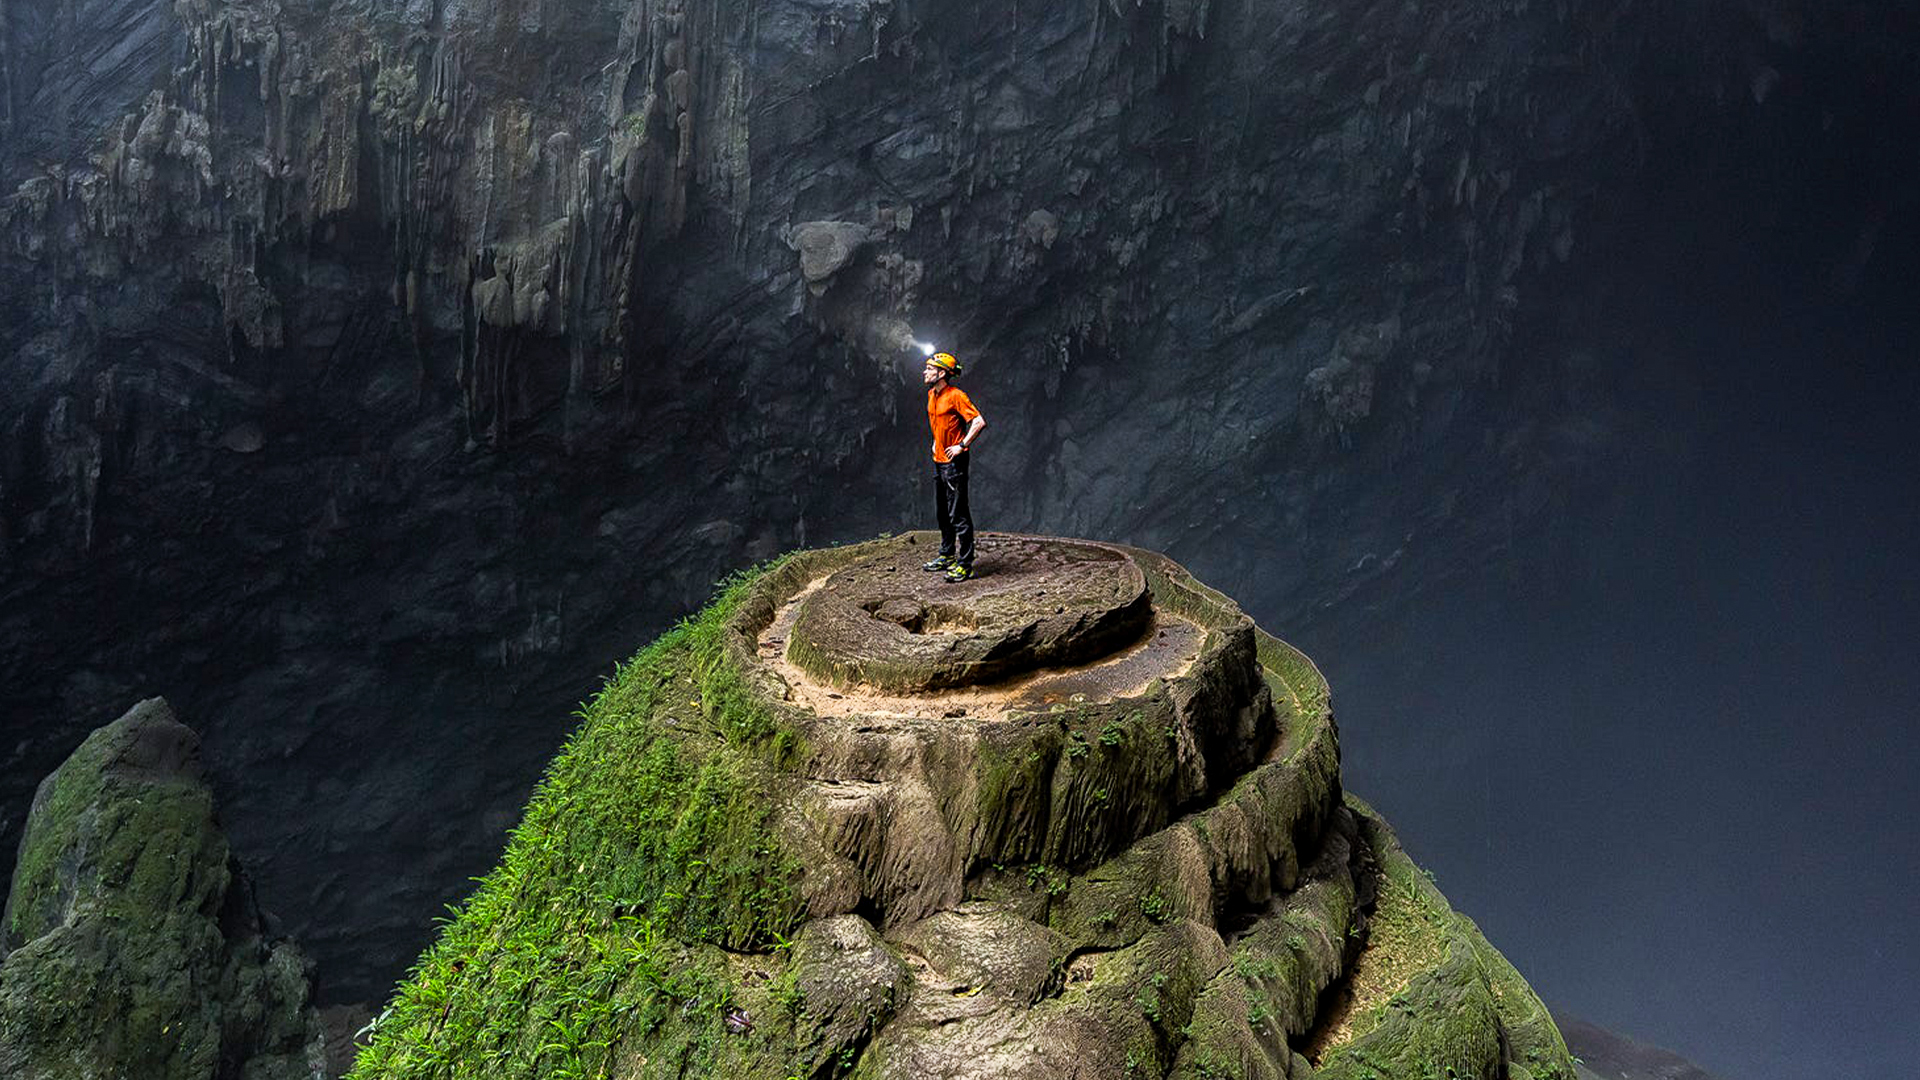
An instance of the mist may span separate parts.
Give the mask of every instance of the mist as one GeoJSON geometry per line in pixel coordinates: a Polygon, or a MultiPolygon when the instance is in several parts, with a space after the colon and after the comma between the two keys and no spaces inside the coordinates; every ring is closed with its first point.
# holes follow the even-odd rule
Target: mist
{"type": "Polygon", "coordinates": [[[1911,200],[1878,231],[1871,256],[1836,285],[1834,268],[1887,177],[1868,154],[1849,165],[1785,162],[1794,210],[1759,213],[1714,186],[1727,178],[1703,167],[1629,217],[1588,356],[1612,401],[1617,449],[1545,517],[1461,571],[1329,613],[1302,636],[1334,685],[1350,784],[1376,802],[1447,889],[1512,956],[1555,1009],[1676,1049],[1722,1075],[1757,1080],[1904,1074],[1920,1052],[1920,925],[1912,918],[1920,852],[1910,816],[1920,801],[1920,669],[1912,660],[1920,638],[1920,459],[1913,419],[1920,414],[1920,314],[1911,300],[1920,247],[1911,200]]]}

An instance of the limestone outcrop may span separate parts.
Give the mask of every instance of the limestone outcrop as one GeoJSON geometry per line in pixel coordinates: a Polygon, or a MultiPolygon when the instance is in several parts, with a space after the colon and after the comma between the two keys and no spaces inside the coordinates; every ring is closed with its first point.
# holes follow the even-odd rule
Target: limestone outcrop
{"type": "Polygon", "coordinates": [[[925,533],[790,556],[733,583],[713,606],[620,669],[551,770],[502,861],[402,987],[353,1074],[360,1080],[487,1076],[996,1078],[1191,1077],[1572,1079],[1574,1069],[1552,1020],[1522,979],[1406,858],[1379,817],[1343,792],[1327,687],[1312,664],[1163,555],[1115,545],[1000,534],[983,539],[976,580],[955,584],[918,570],[933,548],[925,533]]]}
{"type": "Polygon", "coordinates": [[[157,697],[141,703],[91,736],[40,788],[21,844],[0,945],[0,1072],[13,1080],[92,1080],[105,1077],[138,1077],[144,1080],[317,1080],[324,1075],[321,1029],[309,1002],[308,962],[291,943],[271,940],[213,814],[213,799],[199,769],[197,736],[157,697]]]}

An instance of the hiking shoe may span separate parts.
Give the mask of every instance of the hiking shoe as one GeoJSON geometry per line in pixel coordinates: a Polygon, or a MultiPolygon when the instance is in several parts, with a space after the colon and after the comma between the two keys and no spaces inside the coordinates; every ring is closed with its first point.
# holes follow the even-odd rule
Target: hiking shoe
{"type": "Polygon", "coordinates": [[[973,568],[965,564],[953,563],[947,570],[944,576],[947,582],[958,582],[968,580],[975,576],[973,568]]]}
{"type": "Polygon", "coordinates": [[[934,572],[947,570],[956,564],[950,556],[942,555],[923,564],[921,568],[924,571],[934,572]]]}

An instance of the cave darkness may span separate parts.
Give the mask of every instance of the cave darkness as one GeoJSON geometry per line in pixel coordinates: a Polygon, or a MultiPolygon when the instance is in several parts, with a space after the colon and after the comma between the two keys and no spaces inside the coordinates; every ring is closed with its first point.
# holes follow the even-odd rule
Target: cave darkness
{"type": "Polygon", "coordinates": [[[1764,96],[1703,117],[1656,111],[1666,93],[1647,94],[1648,158],[1616,226],[1553,311],[1538,310],[1520,349],[1559,369],[1548,401],[1521,385],[1508,406],[1585,416],[1606,400],[1609,450],[1558,508],[1478,567],[1425,584],[1417,598],[1379,595],[1327,616],[1303,642],[1335,686],[1348,774],[1404,831],[1408,844],[1559,1010],[1675,1049],[1729,1078],[1902,1075],[1920,1053],[1911,1013],[1920,996],[1920,927],[1912,917],[1920,849],[1910,817],[1920,802],[1920,671],[1912,657],[1920,638],[1920,452],[1914,437],[1920,409],[1920,101],[1913,21],[1833,17],[1764,96]]]}
{"type": "MultiPolygon", "coordinates": [[[[1288,557],[1287,509],[1255,508],[1273,551],[1231,550],[1232,531],[1179,533],[1195,504],[1181,492],[1111,539],[1163,545],[1317,660],[1333,685],[1348,786],[1394,822],[1410,852],[1557,1010],[1677,1050],[1730,1080],[1904,1075],[1920,1057],[1920,925],[1912,918],[1920,865],[1920,664],[1920,451],[1913,443],[1920,387],[1920,20],[1908,4],[1823,4],[1764,55],[1648,51],[1619,72],[1639,126],[1628,158],[1570,163],[1604,205],[1569,262],[1526,293],[1508,356],[1462,409],[1445,462],[1482,461],[1457,446],[1528,429],[1553,460],[1516,478],[1479,477],[1476,497],[1517,507],[1506,534],[1462,531],[1309,611],[1318,579],[1249,584],[1247,568],[1288,557]]],[[[351,311],[342,364],[319,373],[225,334],[213,286],[190,282],[161,321],[99,339],[134,355],[152,398],[122,389],[142,438],[108,450],[98,560],[81,573],[3,514],[0,539],[68,575],[33,599],[70,610],[129,608],[148,636],[35,634],[3,619],[0,657],[36,680],[0,700],[18,801],[95,724],[145,694],[165,692],[206,737],[249,864],[293,879],[329,858],[348,868],[275,894],[320,938],[322,1000],[361,1002],[402,970],[431,928],[411,903],[424,878],[451,901],[487,866],[592,672],[601,672],[702,597],[714,575],[809,539],[804,514],[783,503],[735,536],[736,496],[764,473],[690,478],[702,456],[657,448],[615,422],[535,435],[493,457],[457,419],[461,354],[424,346],[426,314],[397,317],[372,171],[356,211],[319,225],[276,288],[312,292],[314,312],[351,311]],[[271,386],[259,411],[279,449],[305,452],[346,511],[304,505],[309,466],[219,455],[218,434],[255,415],[223,399],[191,424],[193,361],[222,355],[228,384],[271,386]],[[455,742],[434,765],[437,803],[480,807],[469,820],[440,816],[370,852],[364,837],[405,816],[423,782],[408,750],[455,742]],[[212,567],[265,580],[238,616],[202,608],[212,567]],[[705,486],[682,527],[637,512],[655,484],[705,486]],[[286,697],[309,724],[296,746],[248,710],[286,697]],[[307,776],[307,788],[241,794],[261,760],[307,776]],[[284,837],[274,817],[309,802],[360,814],[352,829],[318,814],[284,837]],[[566,587],[637,597],[614,613],[575,615],[566,587]],[[182,477],[148,440],[191,444],[210,474],[182,477]],[[328,984],[328,961],[356,950],[354,982],[328,984]],[[259,501],[214,513],[195,501],[236,491],[259,501]],[[540,720],[481,731],[479,720],[515,710],[540,720]],[[455,740],[434,725],[475,719],[455,740]],[[165,521],[177,504],[206,520],[165,521]]],[[[712,414],[732,402],[704,365],[733,348],[757,363],[793,344],[813,346],[825,393],[867,394],[845,347],[814,326],[792,342],[736,341],[725,328],[680,353],[666,293],[696,293],[724,272],[688,266],[635,321],[662,360],[643,434],[726,453],[739,433],[712,414]]],[[[860,539],[891,523],[896,484],[833,459],[806,505],[844,508],[845,521],[815,522],[811,543],[860,539]]],[[[0,493],[24,509],[56,485],[36,443],[12,462],[27,480],[0,493]]],[[[1087,509],[1028,496],[1018,527],[1070,533],[1087,509]]],[[[39,314],[25,292],[0,298],[0,345],[20,349],[39,314]]],[[[552,362],[532,397],[558,412],[561,338],[517,340],[552,362]]],[[[1096,393],[1096,364],[1077,362],[1046,385],[1096,393]]],[[[0,597],[32,591],[0,571],[0,597]]],[[[1280,473],[1221,479],[1256,488],[1280,473]]],[[[1050,460],[1021,477],[1040,489],[1050,460]]],[[[38,413],[16,431],[52,430],[38,413]]]]}

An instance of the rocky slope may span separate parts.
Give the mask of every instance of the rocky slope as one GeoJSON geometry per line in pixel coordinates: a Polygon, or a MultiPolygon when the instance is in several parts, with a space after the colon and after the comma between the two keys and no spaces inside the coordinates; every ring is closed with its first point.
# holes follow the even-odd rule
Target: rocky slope
{"type": "Polygon", "coordinates": [[[0,1073],[15,1080],[89,1080],[96,1077],[140,1077],[144,1080],[320,1080],[325,1051],[318,1018],[308,1002],[309,963],[292,944],[267,937],[251,893],[213,817],[213,800],[198,764],[199,739],[154,698],[94,733],[39,789],[20,849],[0,939],[0,1073]]]}
{"type": "Polygon", "coordinates": [[[1610,191],[1647,171],[1649,105],[1737,116],[1768,93],[1824,19],[1812,5],[1756,1],[1679,14],[1614,0],[1264,7],[1213,0],[1038,5],[917,0],[355,3],[302,0],[8,0],[0,6],[0,372],[0,724],[14,734],[0,802],[17,823],[37,777],[129,699],[160,689],[204,719],[216,775],[229,781],[236,843],[345,997],[376,997],[419,943],[415,921],[481,868],[563,728],[545,722],[614,652],[699,601],[719,570],[809,543],[896,528],[920,505],[915,404],[894,350],[903,328],[949,343],[974,363],[994,429],[978,482],[991,524],[1127,537],[1186,554],[1261,610],[1295,616],[1424,559],[1445,565],[1502,542],[1604,454],[1609,433],[1565,388],[1595,376],[1509,344],[1561,268],[1606,243],[1610,191]]]}
{"type": "Polygon", "coordinates": [[[1564,1033],[1569,1049],[1575,1058],[1577,1080],[1722,1080],[1714,1074],[1668,1050],[1647,1044],[1582,1021],[1556,1017],[1556,1024],[1564,1033]]]}
{"type": "Polygon", "coordinates": [[[985,539],[976,581],[953,586],[916,569],[933,551],[926,533],[803,553],[735,581],[715,604],[621,667],[549,773],[501,862],[402,986],[352,1075],[358,1079],[468,1076],[1027,1077],[1573,1077],[1573,1065],[1547,1012],[1516,972],[1411,864],[1374,812],[1343,794],[1326,686],[1311,663],[1161,555],[1111,545],[1002,535],[985,539]]]}

